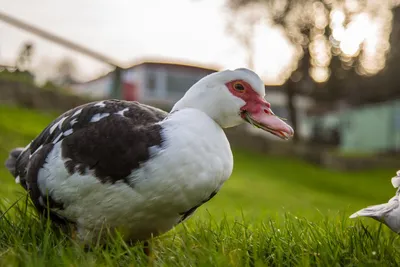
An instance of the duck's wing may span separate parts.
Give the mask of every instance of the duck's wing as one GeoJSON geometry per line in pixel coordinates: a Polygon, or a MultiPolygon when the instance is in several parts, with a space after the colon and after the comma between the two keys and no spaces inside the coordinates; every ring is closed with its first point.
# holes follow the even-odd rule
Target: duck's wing
{"type": "Polygon", "coordinates": [[[356,212],[352,214],[349,218],[364,217],[369,217],[373,218],[377,220],[381,220],[385,215],[399,207],[399,203],[398,196],[396,195],[389,200],[388,203],[369,206],[356,212]]]}
{"type": "Polygon", "coordinates": [[[349,217],[351,218],[355,218],[360,216],[369,217],[379,220],[385,216],[387,214],[395,209],[399,207],[400,185],[400,170],[396,172],[396,176],[391,179],[391,182],[394,188],[398,188],[395,196],[391,198],[388,202],[388,203],[369,206],[354,213],[349,217]]]}
{"type": "Polygon", "coordinates": [[[75,173],[83,174],[89,172],[103,183],[122,181],[150,157],[149,148],[162,145],[161,127],[158,123],[167,117],[168,113],[156,108],[135,102],[131,102],[119,100],[105,100],[107,101],[93,102],[75,108],[61,115],[43,130],[26,148],[14,150],[13,154],[18,154],[15,161],[13,173],[18,179],[23,187],[29,190],[32,199],[36,207],[40,210],[47,206],[55,208],[62,208],[63,204],[59,199],[52,199],[51,194],[54,176],[46,176],[49,169],[56,170],[65,169],[69,176],[75,173]],[[50,194],[45,194],[46,189],[50,194]]]}

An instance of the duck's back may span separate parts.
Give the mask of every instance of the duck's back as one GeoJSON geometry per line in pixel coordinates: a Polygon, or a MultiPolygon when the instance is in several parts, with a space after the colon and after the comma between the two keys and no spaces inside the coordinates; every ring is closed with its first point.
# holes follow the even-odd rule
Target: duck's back
{"type": "MultiPolygon", "coordinates": [[[[85,104],[70,110],[61,115],[50,124],[26,147],[14,149],[11,153],[6,165],[15,178],[25,189],[29,189],[30,195],[37,209],[45,214],[45,209],[47,205],[51,208],[63,209],[64,203],[53,198],[51,193],[45,196],[47,179],[43,178],[39,182],[39,173],[44,171],[44,165],[47,164],[47,168],[52,168],[51,163],[56,160],[48,155],[55,149],[59,150],[64,166],[58,166],[66,169],[69,175],[90,173],[102,183],[109,182],[113,183],[123,180],[135,169],[150,157],[148,148],[161,144],[162,139],[158,123],[167,117],[168,113],[156,108],[135,102],[131,102],[120,100],[107,100],[85,104]]],[[[64,219],[51,212],[51,218],[61,223],[64,219]]]]}

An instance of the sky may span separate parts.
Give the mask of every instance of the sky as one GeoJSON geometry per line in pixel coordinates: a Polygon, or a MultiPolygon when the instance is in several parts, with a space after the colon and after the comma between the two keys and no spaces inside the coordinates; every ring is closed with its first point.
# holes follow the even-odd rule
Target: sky
{"type": "MultiPolygon", "coordinates": [[[[125,67],[146,58],[161,58],[174,61],[181,60],[222,69],[230,68],[247,67],[245,50],[226,30],[227,12],[224,8],[224,0],[176,0],[172,1],[158,0],[68,0],[63,1],[57,0],[0,0],[0,11],[38,27],[113,58],[125,67]]],[[[32,41],[35,46],[33,65],[41,76],[51,75],[55,63],[64,57],[70,57],[77,63],[79,78],[85,80],[94,78],[110,70],[108,66],[95,60],[67,49],[2,22],[0,22],[0,64],[13,64],[24,41],[32,41]]],[[[279,83],[278,75],[289,63],[293,55],[293,51],[278,29],[265,24],[259,24],[256,30],[254,69],[267,83],[279,83]]]]}

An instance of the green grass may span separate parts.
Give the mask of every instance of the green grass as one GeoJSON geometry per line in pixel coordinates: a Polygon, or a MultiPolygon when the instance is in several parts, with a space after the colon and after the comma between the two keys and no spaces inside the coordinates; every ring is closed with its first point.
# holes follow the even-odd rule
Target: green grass
{"type": "MultiPolygon", "coordinates": [[[[383,266],[400,265],[400,241],[398,236],[377,222],[370,219],[356,220],[346,219],[353,212],[368,205],[385,202],[395,193],[389,181],[396,170],[377,170],[365,172],[347,173],[324,170],[298,160],[265,156],[245,151],[234,150],[235,165],[233,174],[216,197],[199,209],[192,218],[172,231],[152,240],[155,266],[383,266]]],[[[96,248],[87,253],[66,235],[59,234],[37,218],[31,207],[26,208],[24,193],[0,164],[0,178],[1,210],[8,212],[0,216],[0,266],[143,266],[147,264],[140,246],[129,247],[117,237],[108,242],[112,245],[107,249],[96,248]],[[19,199],[18,204],[12,206],[19,199]]],[[[10,149],[17,146],[24,146],[57,115],[36,112],[17,108],[0,106],[0,161],[4,162],[10,149]]]]}

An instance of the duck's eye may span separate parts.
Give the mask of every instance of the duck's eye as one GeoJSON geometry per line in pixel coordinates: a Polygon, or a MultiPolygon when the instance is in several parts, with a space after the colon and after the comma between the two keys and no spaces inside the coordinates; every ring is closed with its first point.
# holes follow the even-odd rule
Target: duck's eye
{"type": "Polygon", "coordinates": [[[242,84],[238,82],[239,83],[235,83],[234,86],[235,90],[240,91],[241,92],[245,90],[244,86],[242,85],[244,84],[242,84]]]}

